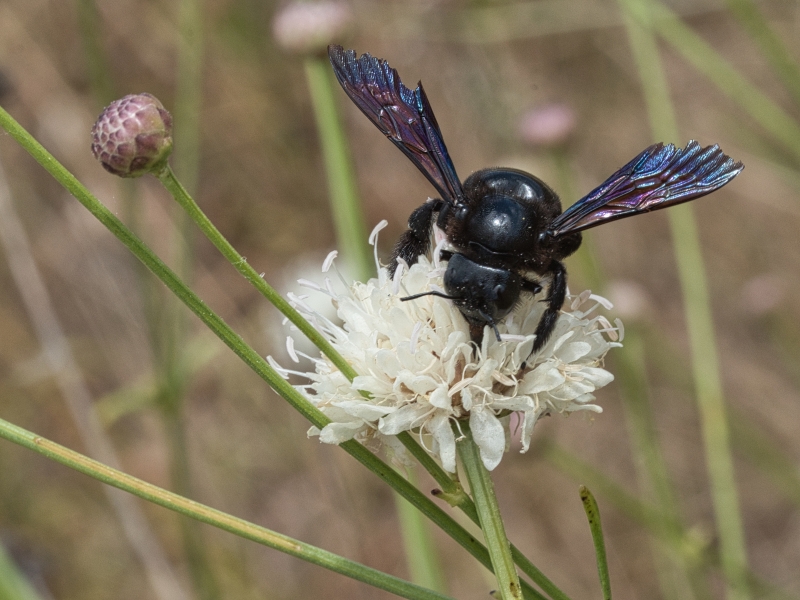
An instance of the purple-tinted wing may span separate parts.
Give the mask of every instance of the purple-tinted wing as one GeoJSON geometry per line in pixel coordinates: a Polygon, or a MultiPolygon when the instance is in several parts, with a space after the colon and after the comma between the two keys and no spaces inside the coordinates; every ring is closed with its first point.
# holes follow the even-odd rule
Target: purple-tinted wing
{"type": "Polygon", "coordinates": [[[458,204],[463,196],[461,185],[445,145],[438,125],[421,83],[412,91],[402,83],[395,69],[391,68],[384,60],[365,54],[357,58],[354,50],[344,50],[341,46],[332,45],[327,49],[335,75],[345,92],[359,108],[422,172],[431,182],[445,201],[451,204],[458,204]]]}
{"type": "Polygon", "coordinates": [[[618,219],[675,205],[710,193],[726,184],[742,171],[743,165],[724,154],[716,144],[702,149],[696,141],[690,141],[684,149],[661,143],[650,146],[589,194],[571,206],[553,221],[548,230],[549,235],[556,237],[585,229],[618,219]]]}

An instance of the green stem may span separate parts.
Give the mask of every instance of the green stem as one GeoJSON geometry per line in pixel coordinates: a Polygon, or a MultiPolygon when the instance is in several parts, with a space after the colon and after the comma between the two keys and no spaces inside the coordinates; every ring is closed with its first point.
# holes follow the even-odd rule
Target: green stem
{"type": "MultiPolygon", "coordinates": [[[[0,106],[0,125],[66,189],[80,202],[183,302],[209,329],[282,397],[316,427],[322,428],[331,421],[274,370],[192,291],[147,247],[129,230],[70,173],[4,110],[0,106]]],[[[339,445],[347,452],[400,494],[488,568],[491,568],[491,561],[487,550],[451,517],[371,452],[354,440],[339,445]]]]}
{"type": "Polygon", "coordinates": [[[371,253],[366,243],[367,234],[362,211],[356,189],[355,176],[350,158],[350,154],[337,110],[330,66],[325,58],[312,56],[305,59],[305,70],[319,135],[328,183],[332,215],[336,229],[338,246],[342,249],[344,258],[353,265],[357,280],[365,280],[374,274],[375,267],[371,253]]]}
{"type": "Polygon", "coordinates": [[[0,418],[0,436],[104,483],[128,492],[155,504],[247,539],[403,597],[414,599],[447,599],[445,595],[424,588],[267,529],[186,498],[109,467],[12,424],[0,418]]]}
{"type": "MultiPolygon", "coordinates": [[[[559,469],[577,481],[586,481],[622,513],[636,522],[651,534],[663,540],[675,555],[679,555],[698,572],[711,568],[718,569],[721,565],[719,554],[707,539],[695,530],[686,528],[677,522],[670,522],[669,515],[662,514],[658,508],[641,500],[592,466],[582,461],[567,451],[550,442],[539,442],[539,449],[542,455],[549,460],[559,469]]],[[[748,570],[744,575],[757,598],[768,597],[791,599],[795,597],[772,586],[748,570]]],[[[697,597],[704,598],[710,597],[710,594],[697,597]]]]}
{"type": "Polygon", "coordinates": [[[744,530],[741,518],[731,447],[728,419],[719,371],[714,332],[704,268],[703,264],[693,257],[701,254],[693,212],[673,209],[670,220],[684,299],[691,352],[695,390],[701,418],[702,435],[706,451],[706,460],[711,482],[712,497],[719,531],[722,566],[728,580],[732,585],[731,598],[750,598],[744,574],[747,568],[744,530]]]}
{"type": "Polygon", "coordinates": [[[160,181],[206,236],[231,264],[249,282],[271,303],[287,317],[327,357],[351,381],[357,374],[350,364],[336,351],[328,340],[275,290],[261,276],[227,240],[207,217],[178,180],[168,166],[157,175],[160,181]]]}
{"type": "Polygon", "coordinates": [[[522,600],[522,595],[519,580],[511,553],[511,549],[502,520],[492,480],[480,457],[480,451],[473,438],[467,423],[460,423],[464,438],[457,443],[458,453],[464,467],[477,509],[480,523],[489,552],[499,588],[499,592],[501,600],[522,600]]]}
{"type": "Polygon", "coordinates": [[[580,488],[580,495],[589,524],[594,545],[599,577],[604,600],[611,600],[611,593],[609,572],[600,515],[599,508],[595,499],[591,492],[587,487],[582,485],[580,488]]]}
{"type": "MultiPolygon", "coordinates": [[[[185,190],[169,167],[157,175],[162,183],[208,238],[223,255],[266,299],[272,303],[318,347],[351,382],[357,373],[321,334],[262,278],[222,235],[185,190]]],[[[472,502],[459,486],[413,438],[410,434],[405,432],[398,435],[400,441],[431,475],[442,488],[444,494],[457,499],[453,504],[458,505],[473,522],[478,523],[478,515],[472,502]]],[[[522,570],[526,574],[556,600],[563,600],[568,597],[516,548],[512,546],[515,559],[522,570]]],[[[528,592],[527,584],[523,584],[528,592]]]]}
{"type": "MultiPolygon", "coordinates": [[[[745,599],[750,597],[746,579],[747,563],[743,526],[741,520],[725,405],[719,369],[707,281],[697,228],[692,207],[685,204],[668,211],[674,249],[685,307],[695,389],[711,485],[711,489],[720,541],[721,560],[731,598],[745,599]]],[[[627,16],[628,30],[645,92],[653,133],[656,138],[676,139],[678,135],[677,123],[669,97],[669,86],[663,71],[653,35],[653,28],[669,36],[673,44],[692,48],[691,58],[698,62],[701,54],[710,57],[713,50],[673,16],[660,3],[647,0],[619,0],[627,16]],[[651,4],[655,9],[653,14],[658,20],[651,18],[651,4]],[[678,44],[677,34],[683,42],[678,44]]],[[[793,141],[800,155],[800,128],[787,116],[788,122],[782,123],[784,127],[797,129],[797,136],[793,141]]],[[[732,74],[741,77],[729,66],[727,81],[731,82],[732,74]]],[[[750,90],[739,87],[739,91],[745,94],[750,90]]]]}
{"type": "MultiPolygon", "coordinates": [[[[397,436],[409,451],[434,478],[442,488],[431,493],[436,496],[441,498],[451,505],[457,507],[476,525],[480,525],[478,513],[475,504],[470,497],[464,490],[460,483],[443,470],[421,446],[414,441],[410,434],[404,432],[397,436]]],[[[545,592],[554,600],[569,600],[568,596],[562,591],[512,543],[511,550],[513,559],[522,572],[529,577],[545,592]]],[[[537,598],[544,598],[539,592],[530,587],[524,579],[521,583],[525,597],[532,595],[537,598]]]]}

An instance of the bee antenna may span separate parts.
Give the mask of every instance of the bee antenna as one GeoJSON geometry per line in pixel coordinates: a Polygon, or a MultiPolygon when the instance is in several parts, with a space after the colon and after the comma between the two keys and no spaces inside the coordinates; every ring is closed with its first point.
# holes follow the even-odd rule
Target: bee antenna
{"type": "Polygon", "coordinates": [[[500,333],[493,318],[482,311],[479,311],[480,316],[490,325],[494,332],[498,342],[502,342],[501,338],[500,333]]]}
{"type": "Polygon", "coordinates": [[[400,298],[403,302],[419,298],[425,296],[432,295],[440,297],[445,299],[456,300],[463,299],[459,296],[454,296],[448,295],[444,293],[436,291],[430,291],[400,298]]]}

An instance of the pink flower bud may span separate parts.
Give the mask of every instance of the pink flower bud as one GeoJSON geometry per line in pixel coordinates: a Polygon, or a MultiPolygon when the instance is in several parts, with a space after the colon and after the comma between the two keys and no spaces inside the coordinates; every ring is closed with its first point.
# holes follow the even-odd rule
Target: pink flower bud
{"type": "Polygon", "coordinates": [[[331,1],[299,2],[295,1],[287,5],[277,13],[273,22],[273,33],[279,46],[288,51],[303,54],[311,54],[325,51],[328,45],[339,40],[348,30],[353,17],[349,6],[342,2],[331,1]]]}
{"type": "Polygon", "coordinates": [[[575,112],[568,106],[564,104],[551,104],[530,110],[523,115],[519,126],[521,138],[526,142],[534,146],[549,148],[560,146],[567,142],[576,128],[577,120],[575,112]]]}
{"type": "Polygon", "coordinates": [[[92,152],[106,170],[121,177],[138,177],[149,172],[156,172],[163,168],[172,150],[172,116],[155,97],[147,93],[129,95],[113,102],[102,112],[92,129],[92,152]]]}

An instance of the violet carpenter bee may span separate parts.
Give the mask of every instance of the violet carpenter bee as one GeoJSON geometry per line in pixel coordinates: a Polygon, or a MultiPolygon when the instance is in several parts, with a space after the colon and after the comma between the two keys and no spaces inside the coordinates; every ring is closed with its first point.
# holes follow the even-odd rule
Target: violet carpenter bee
{"type": "MultiPolygon", "coordinates": [[[[543,290],[543,282],[549,281],[545,310],[536,328],[533,352],[539,351],[551,335],[566,295],[567,275],[563,260],[577,250],[581,242],[581,231],[607,222],[663,208],[698,198],[723,186],[740,173],[744,166],[724,154],[717,145],[703,148],[693,140],[683,149],[661,143],[648,147],[590,193],[562,212],[559,197],[547,184],[531,174],[511,168],[489,168],[475,172],[462,183],[449,156],[442,135],[421,83],[413,90],[407,88],[386,61],[331,45],[327,52],[340,85],[361,111],[416,165],[441,195],[421,205],[410,216],[407,229],[395,246],[388,269],[393,276],[400,258],[410,265],[429,250],[433,223],[445,233],[450,248],[440,254],[448,262],[444,277],[444,292],[427,292],[450,299],[468,322],[472,339],[480,344],[487,324],[500,340],[496,324],[512,310],[523,292],[536,294],[543,290]]],[[[410,301],[423,294],[403,298],[410,301]]]]}

